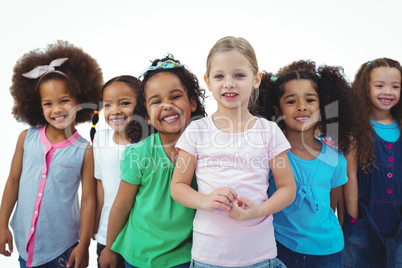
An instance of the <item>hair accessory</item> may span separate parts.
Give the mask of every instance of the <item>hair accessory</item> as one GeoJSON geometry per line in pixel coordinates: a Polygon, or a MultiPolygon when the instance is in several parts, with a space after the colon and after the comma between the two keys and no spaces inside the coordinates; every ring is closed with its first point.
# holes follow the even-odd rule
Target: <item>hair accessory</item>
{"type": "Polygon", "coordinates": [[[321,74],[317,72],[316,74],[318,78],[321,78],[321,74]]]}
{"type": "Polygon", "coordinates": [[[138,77],[140,78],[146,74],[147,72],[159,69],[169,69],[183,67],[183,65],[179,63],[172,60],[168,60],[164,61],[159,61],[156,66],[151,66],[144,70],[142,74],[138,77]]]}
{"type": "Polygon", "coordinates": [[[373,61],[374,60],[371,61],[366,64],[367,66],[371,64],[373,61]]]}
{"type": "Polygon", "coordinates": [[[271,82],[275,82],[278,78],[279,77],[271,76],[271,82]]]}
{"type": "Polygon", "coordinates": [[[94,114],[99,114],[99,111],[95,110],[94,109],[94,114]]]}
{"type": "Polygon", "coordinates": [[[63,72],[55,70],[55,67],[57,67],[61,66],[64,62],[68,60],[68,58],[61,58],[53,60],[49,65],[44,65],[35,67],[35,68],[28,72],[21,75],[23,76],[30,79],[34,79],[41,78],[45,75],[49,73],[58,73],[62,75],[67,77],[63,72]]]}

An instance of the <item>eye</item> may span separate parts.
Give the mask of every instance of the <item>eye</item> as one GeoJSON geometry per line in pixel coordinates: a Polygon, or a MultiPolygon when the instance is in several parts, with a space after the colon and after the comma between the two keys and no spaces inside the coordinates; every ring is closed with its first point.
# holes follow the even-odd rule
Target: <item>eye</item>
{"type": "Polygon", "coordinates": [[[154,101],[152,102],[151,102],[150,106],[151,104],[151,106],[160,104],[162,102],[160,101],[154,101]]]}
{"type": "Polygon", "coordinates": [[[107,103],[105,103],[104,106],[104,108],[110,108],[111,106],[111,104],[107,103]]]}
{"type": "Polygon", "coordinates": [[[217,74],[219,75],[215,75],[214,78],[218,79],[222,79],[223,77],[223,75],[217,74]]]}
{"type": "Polygon", "coordinates": [[[45,102],[47,103],[43,103],[42,106],[50,106],[52,104],[49,102],[45,102]]]}
{"type": "Polygon", "coordinates": [[[71,101],[70,99],[65,99],[61,100],[61,103],[67,103],[71,101]]]}
{"type": "Polygon", "coordinates": [[[129,102],[121,102],[123,103],[120,105],[125,106],[132,104],[129,102]]]}
{"type": "Polygon", "coordinates": [[[289,100],[285,103],[290,104],[294,104],[297,102],[294,100],[289,100]]]}
{"type": "Polygon", "coordinates": [[[180,95],[176,95],[172,97],[172,100],[175,100],[180,98],[182,96],[180,95]]]}
{"type": "Polygon", "coordinates": [[[237,79],[238,78],[242,78],[246,76],[245,75],[240,73],[241,74],[236,74],[237,79]]]}
{"type": "Polygon", "coordinates": [[[378,84],[376,85],[375,86],[375,87],[380,88],[384,87],[383,86],[382,84],[378,84]]]}
{"type": "Polygon", "coordinates": [[[305,100],[307,101],[305,102],[310,103],[315,102],[315,99],[310,98],[305,100]]]}

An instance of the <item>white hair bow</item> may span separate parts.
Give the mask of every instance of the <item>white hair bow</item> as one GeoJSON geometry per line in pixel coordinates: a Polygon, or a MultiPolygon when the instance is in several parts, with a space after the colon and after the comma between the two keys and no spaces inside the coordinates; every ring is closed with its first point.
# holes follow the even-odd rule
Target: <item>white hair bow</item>
{"type": "Polygon", "coordinates": [[[62,76],[66,76],[63,72],[55,70],[55,67],[57,67],[61,66],[64,62],[68,60],[68,58],[61,58],[53,60],[49,65],[44,65],[35,67],[35,68],[28,72],[21,75],[27,78],[34,79],[40,78],[46,74],[51,73],[58,73],[64,75],[62,76]]]}

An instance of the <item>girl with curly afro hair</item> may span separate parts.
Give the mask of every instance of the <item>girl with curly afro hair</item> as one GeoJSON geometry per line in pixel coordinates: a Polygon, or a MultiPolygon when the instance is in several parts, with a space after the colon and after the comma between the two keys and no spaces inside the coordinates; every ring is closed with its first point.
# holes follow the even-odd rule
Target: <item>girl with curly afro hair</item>
{"type": "Polygon", "coordinates": [[[402,267],[402,146],[401,134],[402,112],[402,103],[400,99],[402,76],[402,68],[399,62],[388,58],[380,58],[363,63],[357,73],[351,88],[363,98],[361,107],[354,107],[353,112],[360,108],[363,112],[361,120],[365,127],[358,139],[362,141],[352,153],[348,162],[349,181],[344,187],[344,199],[346,207],[344,226],[345,247],[344,252],[344,267],[402,267]]]}
{"type": "Polygon", "coordinates": [[[14,100],[13,114],[18,121],[27,123],[32,127],[20,133],[11,165],[10,173],[4,191],[0,212],[0,254],[10,256],[13,249],[13,236],[8,227],[10,217],[16,203],[15,211],[11,222],[16,246],[20,255],[20,267],[48,265],[55,267],[68,267],[75,263],[75,267],[88,267],[88,249],[93,228],[95,205],[95,190],[94,169],[92,148],[86,140],[79,135],[75,128],[76,123],[91,121],[93,110],[100,99],[103,81],[101,69],[95,60],[81,49],[65,41],[58,41],[43,50],[37,49],[25,54],[16,63],[10,90],[14,100]],[[80,203],[78,197],[78,189],[82,182],[82,197],[80,203]]]}
{"type": "MultiPolygon", "coordinates": [[[[354,145],[354,138],[361,128],[357,123],[362,111],[351,112],[350,101],[359,103],[359,99],[354,97],[348,83],[344,78],[342,68],[333,66],[317,66],[314,61],[306,60],[300,60],[280,69],[276,76],[264,72],[260,88],[259,109],[260,115],[271,120],[276,120],[284,132],[291,145],[291,149],[287,153],[295,177],[297,188],[296,199],[291,205],[274,215],[275,236],[278,247],[278,258],[284,262],[287,267],[321,267],[333,265],[329,267],[342,267],[342,251],[344,244],[342,230],[334,211],[341,193],[341,186],[347,182],[347,163],[343,153],[348,153],[354,145]]],[[[275,182],[270,174],[269,183],[269,195],[272,196],[276,190],[275,182]]]]}

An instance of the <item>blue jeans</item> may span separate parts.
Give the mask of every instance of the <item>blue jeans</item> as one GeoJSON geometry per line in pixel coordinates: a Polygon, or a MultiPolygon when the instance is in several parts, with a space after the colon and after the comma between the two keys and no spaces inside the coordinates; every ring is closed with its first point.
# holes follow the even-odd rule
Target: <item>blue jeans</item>
{"type": "MultiPolygon", "coordinates": [[[[73,250],[77,245],[79,243],[77,242],[63,253],[55,259],[45,264],[39,266],[31,267],[34,268],[65,268],[73,250]]],[[[26,261],[19,256],[20,268],[28,268],[26,265],[26,261]]],[[[72,264],[71,268],[74,268],[75,264],[74,262],[73,265],[72,264]]]]}
{"type": "MultiPolygon", "coordinates": [[[[186,264],[182,264],[177,266],[171,267],[174,268],[189,268],[190,264],[191,263],[184,263],[186,264]]],[[[125,262],[126,268],[136,268],[138,267],[133,266],[126,261],[125,262]]]]}
{"type": "MultiPolygon", "coordinates": [[[[286,267],[279,259],[275,258],[274,259],[266,260],[262,262],[251,265],[240,267],[235,267],[238,268],[286,268],[286,267]]],[[[219,266],[211,265],[199,262],[192,260],[190,267],[191,268],[231,268],[229,267],[223,266],[219,266]]]]}
{"type": "Polygon", "coordinates": [[[331,268],[343,268],[343,262],[342,251],[334,254],[326,255],[313,255],[301,254],[293,251],[289,249],[281,244],[277,242],[278,258],[283,261],[287,268],[316,268],[320,267],[331,268]]]}

